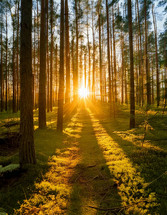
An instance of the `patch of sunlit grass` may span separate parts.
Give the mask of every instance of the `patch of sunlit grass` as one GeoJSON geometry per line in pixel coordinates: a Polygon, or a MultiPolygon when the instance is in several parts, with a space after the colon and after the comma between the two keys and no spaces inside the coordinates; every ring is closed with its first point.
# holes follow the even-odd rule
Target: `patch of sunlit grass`
{"type": "Polygon", "coordinates": [[[119,194],[122,200],[122,204],[125,208],[125,214],[149,214],[149,209],[151,209],[158,206],[156,199],[155,194],[146,189],[147,185],[144,181],[139,172],[133,166],[131,162],[124,152],[119,146],[108,134],[97,119],[93,115],[88,108],[97,140],[102,150],[106,160],[111,173],[115,179],[115,183],[119,190],[119,194]]]}
{"type": "MultiPolygon", "coordinates": [[[[66,210],[68,205],[68,202],[70,198],[71,190],[72,189],[69,181],[74,171],[74,167],[78,164],[79,160],[78,151],[79,149],[74,145],[72,139],[71,142],[71,146],[63,149],[57,149],[55,154],[49,159],[48,163],[50,167],[49,171],[43,176],[43,180],[41,182],[35,183],[35,191],[31,198],[25,200],[18,210],[15,210],[14,214],[34,215],[39,214],[39,215],[52,214],[66,214],[66,210]]],[[[75,128],[69,127],[70,131],[75,133],[75,128]]],[[[74,118],[78,116],[75,114],[74,118]]]]}
{"type": "Polygon", "coordinates": [[[121,137],[124,140],[128,141],[137,146],[149,149],[151,149],[159,151],[164,151],[164,150],[157,146],[153,145],[152,145],[150,140],[144,140],[144,134],[138,134],[138,135],[133,133],[133,130],[128,130],[130,131],[115,131],[114,133],[121,137]]]}
{"type": "Polygon", "coordinates": [[[63,132],[70,137],[72,137],[78,139],[81,137],[80,134],[82,130],[83,126],[83,124],[78,122],[78,119],[77,114],[75,114],[71,121],[68,125],[67,128],[65,128],[63,132]]]}

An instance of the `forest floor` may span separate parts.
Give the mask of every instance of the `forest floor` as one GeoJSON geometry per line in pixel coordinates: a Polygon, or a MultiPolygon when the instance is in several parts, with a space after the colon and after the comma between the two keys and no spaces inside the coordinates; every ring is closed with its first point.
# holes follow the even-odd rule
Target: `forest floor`
{"type": "MultiPolygon", "coordinates": [[[[27,169],[4,175],[0,180],[0,215],[4,210],[9,214],[64,214],[68,215],[121,214],[167,214],[167,131],[167,114],[159,109],[153,109],[147,112],[140,109],[136,111],[136,121],[137,125],[135,129],[129,130],[129,115],[127,106],[118,106],[116,116],[109,117],[108,104],[92,103],[87,101],[80,104],[76,111],[70,111],[70,114],[66,114],[63,134],[56,132],[56,109],[51,113],[47,113],[47,130],[35,130],[35,142],[37,162],[37,166],[31,166],[27,169]]],[[[0,154],[0,165],[4,166],[10,163],[18,163],[18,157],[17,146],[10,153],[2,154],[7,150],[1,147],[0,154]]],[[[3,127],[6,122],[14,123],[18,121],[18,114],[12,115],[4,113],[1,117],[0,125],[3,126],[2,137],[5,132],[10,129],[10,132],[17,132],[18,125],[3,127]]],[[[37,128],[37,112],[34,112],[35,128],[37,128]]]]}

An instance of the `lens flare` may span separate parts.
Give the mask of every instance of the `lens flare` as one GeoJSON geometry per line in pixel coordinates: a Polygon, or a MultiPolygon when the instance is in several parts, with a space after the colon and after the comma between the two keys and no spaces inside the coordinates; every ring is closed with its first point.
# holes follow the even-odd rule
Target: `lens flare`
{"type": "Polygon", "coordinates": [[[79,97],[82,98],[87,98],[89,94],[88,89],[83,87],[79,89],[79,97]]]}

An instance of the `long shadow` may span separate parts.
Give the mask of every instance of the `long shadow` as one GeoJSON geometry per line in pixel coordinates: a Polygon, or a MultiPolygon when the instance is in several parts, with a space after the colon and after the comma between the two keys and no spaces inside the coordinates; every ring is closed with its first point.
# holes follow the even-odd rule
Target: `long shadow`
{"type": "MultiPolygon", "coordinates": [[[[67,147],[64,143],[64,139],[69,138],[67,134],[62,134],[58,132],[53,128],[49,128],[41,130],[37,129],[34,136],[35,140],[35,145],[37,164],[35,165],[30,165],[26,168],[28,169],[20,170],[14,173],[5,175],[5,177],[0,177],[0,208],[3,208],[5,212],[9,214],[13,214],[14,208],[19,208],[24,199],[28,199],[33,192],[34,188],[34,182],[43,180],[43,175],[47,172],[50,166],[48,164],[48,158],[55,154],[56,149],[61,149],[67,147]]],[[[70,116],[66,119],[64,128],[66,127],[75,113],[75,111],[73,111],[70,116]]],[[[9,158],[10,162],[18,163],[18,153],[13,157],[9,158]]]]}
{"type": "Polygon", "coordinates": [[[67,215],[81,215],[106,214],[106,212],[99,211],[89,208],[89,206],[94,206],[98,208],[110,208],[120,206],[120,198],[117,192],[117,188],[112,180],[112,177],[109,170],[105,160],[102,152],[97,142],[93,129],[90,117],[88,113],[85,109],[84,104],[82,104],[82,109],[80,113],[80,119],[83,124],[83,129],[81,133],[81,138],[77,141],[79,141],[80,154],[81,158],[79,163],[75,169],[75,172],[71,179],[72,186],[72,190],[69,208],[67,215]]]}
{"type": "MultiPolygon", "coordinates": [[[[139,146],[137,146],[130,142],[131,141],[124,140],[119,136],[116,134],[112,132],[116,130],[118,131],[125,130],[125,125],[121,124],[119,120],[120,119],[111,119],[111,121],[107,119],[107,124],[104,120],[100,120],[101,125],[106,129],[107,133],[111,136],[114,141],[118,143],[133,164],[141,174],[141,175],[147,183],[154,181],[154,182],[147,188],[152,190],[151,191],[156,193],[156,196],[159,203],[160,201],[160,206],[158,210],[159,214],[167,214],[167,175],[165,174],[167,165],[167,153],[162,151],[158,151],[153,149],[143,148],[139,146]]],[[[126,124],[126,119],[125,122],[126,124]]]]}

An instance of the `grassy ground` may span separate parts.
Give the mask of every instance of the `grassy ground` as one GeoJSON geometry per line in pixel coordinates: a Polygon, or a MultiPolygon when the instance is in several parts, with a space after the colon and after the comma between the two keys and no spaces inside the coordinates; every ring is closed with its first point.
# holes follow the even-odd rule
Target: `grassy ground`
{"type": "MultiPolygon", "coordinates": [[[[166,175],[167,167],[167,135],[166,131],[167,127],[167,113],[162,114],[162,111],[156,110],[149,111],[146,115],[145,111],[139,110],[136,111],[136,122],[137,126],[136,129],[129,130],[129,116],[128,111],[126,106],[122,107],[118,107],[118,110],[116,114],[116,118],[111,117],[111,120],[108,114],[108,108],[106,105],[102,105],[98,104],[99,108],[96,108],[96,116],[100,121],[103,126],[106,130],[109,135],[116,141],[126,154],[133,164],[134,167],[140,172],[146,183],[150,183],[148,187],[151,191],[155,192],[157,200],[160,204],[158,211],[161,214],[167,214],[167,173],[166,175]],[[148,125],[145,130],[145,124],[148,125]]],[[[92,108],[94,112],[94,110],[92,104],[92,108]]]]}
{"type": "MultiPolygon", "coordinates": [[[[97,214],[96,210],[89,207],[89,206],[96,207],[109,208],[113,207],[120,206],[120,198],[118,195],[116,187],[111,177],[109,170],[102,152],[97,142],[93,129],[90,117],[83,104],[83,106],[79,116],[80,121],[83,125],[83,129],[79,141],[80,155],[81,157],[80,161],[76,167],[75,172],[72,179],[73,183],[73,187],[71,195],[70,204],[67,214],[72,215],[82,215],[80,214],[90,215],[97,214]]],[[[106,214],[106,211],[99,213],[100,214],[106,214]]]]}
{"type": "MultiPolygon", "coordinates": [[[[140,109],[136,110],[136,128],[129,131],[129,112],[127,106],[117,106],[117,110],[115,118],[109,116],[108,104],[93,103],[81,104],[76,117],[71,113],[65,115],[65,129],[62,135],[56,132],[56,109],[47,115],[47,122],[48,128],[41,131],[37,129],[35,132],[35,143],[37,160],[38,162],[36,166],[32,166],[23,172],[18,172],[14,175],[9,175],[1,181],[0,198],[0,207],[4,208],[11,215],[14,208],[19,208],[18,200],[21,204],[25,198],[28,202],[31,196],[29,211],[21,214],[39,214],[39,209],[49,214],[53,209],[56,214],[63,214],[74,215],[113,214],[112,210],[107,209],[115,208],[115,213],[124,214],[129,208],[120,208],[132,201],[132,209],[137,206],[136,210],[140,211],[139,214],[144,214],[148,205],[151,214],[167,214],[167,176],[166,172],[167,162],[167,115],[158,109],[152,108],[152,111],[147,112],[140,109]],[[52,191],[56,192],[54,200],[50,194],[50,190],[44,194],[46,198],[40,204],[36,200],[32,201],[31,194],[35,192],[37,195],[43,192],[41,189],[48,189],[48,185],[52,191]],[[147,198],[147,201],[155,200],[153,193],[156,193],[156,204],[148,203],[142,204],[147,198]],[[52,186],[59,183],[59,187],[52,186]],[[140,181],[143,185],[138,187],[140,181]],[[48,157],[52,157],[51,158],[48,164],[48,157]],[[47,186],[42,184],[47,181],[47,186]],[[142,195],[142,202],[140,197],[142,195]]],[[[0,163],[18,163],[18,152],[8,156],[0,156],[0,163]]],[[[37,112],[34,113],[35,125],[37,127],[37,112]]],[[[9,115],[5,113],[8,118],[13,120],[13,115],[9,115]]],[[[1,121],[5,122],[5,116],[1,116],[1,121]]],[[[134,212],[128,212],[128,214],[134,214],[134,212]]],[[[17,113],[15,118],[18,118],[17,113]]],[[[24,209],[24,204],[21,208],[24,209]]]]}
{"type": "MultiPolygon", "coordinates": [[[[4,177],[0,179],[0,212],[3,208],[7,213],[12,214],[14,208],[18,208],[20,204],[25,199],[29,198],[31,194],[34,189],[34,183],[42,180],[43,175],[48,171],[49,166],[48,161],[49,157],[55,154],[56,149],[61,149],[65,146],[63,140],[66,135],[65,134],[61,134],[56,131],[56,123],[57,109],[54,109],[52,113],[47,113],[47,120],[48,128],[43,130],[35,130],[35,136],[34,134],[35,142],[35,146],[37,162],[37,165],[29,166],[28,170],[15,172],[14,174],[9,174],[4,177]]],[[[0,165],[6,165],[11,163],[14,164],[19,162],[18,150],[14,150],[12,154],[4,156],[0,156],[0,165]]],[[[1,123],[5,123],[6,120],[11,121],[11,120],[15,122],[17,117],[19,117],[19,113],[14,115],[10,113],[2,113],[1,116],[1,123]]],[[[37,126],[37,111],[35,111],[34,116],[35,126],[37,126]]],[[[67,118],[65,122],[64,127],[66,127],[71,118],[67,118]]],[[[19,127],[17,126],[11,129],[18,132],[19,127]]],[[[71,112],[70,117],[75,113],[71,112]]],[[[9,130],[5,128],[7,132],[9,130]]],[[[0,133],[3,131],[0,129],[0,133]]]]}

